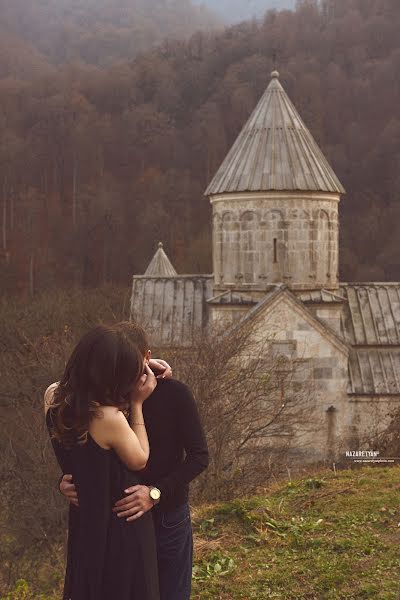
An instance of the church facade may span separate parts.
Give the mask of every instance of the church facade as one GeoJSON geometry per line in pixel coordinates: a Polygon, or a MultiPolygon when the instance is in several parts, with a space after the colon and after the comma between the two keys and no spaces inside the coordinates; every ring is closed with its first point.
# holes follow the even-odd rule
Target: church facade
{"type": "Polygon", "coordinates": [[[222,328],[226,331],[250,324],[256,339],[270,339],[282,353],[292,360],[300,360],[309,364],[310,387],[313,391],[307,411],[311,434],[298,440],[298,455],[304,442],[303,461],[326,460],[336,462],[342,459],[346,450],[364,449],[365,439],[388,426],[391,412],[400,406],[400,283],[344,283],[339,281],[339,205],[345,190],[282,87],[278,73],[274,71],[267,89],[205,192],[213,208],[213,274],[178,275],[160,244],[144,276],[133,276],[131,317],[148,327],[157,346],[190,346],[199,330],[222,328]]]}

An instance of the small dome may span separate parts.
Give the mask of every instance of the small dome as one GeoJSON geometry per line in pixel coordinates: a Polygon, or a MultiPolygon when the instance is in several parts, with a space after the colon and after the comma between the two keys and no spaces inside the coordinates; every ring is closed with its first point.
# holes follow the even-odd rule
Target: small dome
{"type": "Polygon", "coordinates": [[[145,276],[150,277],[158,277],[162,278],[169,277],[176,277],[177,273],[165,252],[163,248],[162,242],[158,242],[158,248],[145,273],[145,276]]]}

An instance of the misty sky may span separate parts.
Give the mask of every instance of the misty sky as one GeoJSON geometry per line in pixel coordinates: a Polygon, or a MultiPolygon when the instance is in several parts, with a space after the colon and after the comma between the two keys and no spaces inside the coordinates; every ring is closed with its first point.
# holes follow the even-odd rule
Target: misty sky
{"type": "Polygon", "coordinates": [[[230,23],[250,19],[254,16],[258,17],[263,16],[268,9],[275,8],[279,9],[290,8],[294,8],[296,0],[193,0],[194,3],[199,4],[203,4],[211,8],[213,11],[222,16],[225,21],[230,23]]]}

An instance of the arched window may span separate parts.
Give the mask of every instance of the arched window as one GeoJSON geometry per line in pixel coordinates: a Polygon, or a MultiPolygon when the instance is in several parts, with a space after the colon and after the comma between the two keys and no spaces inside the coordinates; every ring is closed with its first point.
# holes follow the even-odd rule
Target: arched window
{"type": "Polygon", "coordinates": [[[217,285],[221,283],[222,265],[222,254],[223,244],[222,227],[222,223],[221,218],[219,214],[214,214],[213,221],[213,255],[214,269],[215,281],[217,285]]]}
{"type": "Polygon", "coordinates": [[[270,220],[270,235],[267,248],[269,257],[270,267],[272,274],[273,281],[278,281],[282,279],[282,275],[286,271],[287,255],[287,250],[285,238],[285,231],[286,225],[282,211],[278,210],[272,210],[268,213],[268,217],[270,220]]]}
{"type": "Polygon", "coordinates": [[[228,284],[235,284],[237,273],[237,266],[235,258],[237,254],[235,246],[237,246],[236,235],[235,217],[232,212],[228,212],[223,215],[222,222],[222,271],[223,283],[228,284]]]}
{"type": "Polygon", "coordinates": [[[243,275],[243,283],[254,283],[256,280],[256,239],[258,219],[256,213],[252,211],[247,211],[241,215],[240,222],[240,239],[241,261],[241,271],[243,275]]]}
{"type": "Polygon", "coordinates": [[[330,260],[330,245],[329,222],[329,217],[326,211],[320,210],[318,214],[316,236],[315,261],[316,259],[316,280],[320,283],[325,283],[328,277],[330,260]]]}

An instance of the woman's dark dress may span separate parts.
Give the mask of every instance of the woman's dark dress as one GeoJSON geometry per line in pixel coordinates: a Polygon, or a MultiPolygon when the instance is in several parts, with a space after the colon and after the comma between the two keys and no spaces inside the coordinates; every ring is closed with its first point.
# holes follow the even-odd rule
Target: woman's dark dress
{"type": "MultiPolygon", "coordinates": [[[[150,511],[137,520],[130,522],[116,516],[112,511],[113,504],[124,495],[124,488],[141,483],[138,474],[128,470],[114,451],[101,448],[89,434],[87,443],[68,450],[52,438],[53,447],[62,472],[71,474],[78,493],[79,508],[70,505],[68,535],[67,566],[65,580],[63,600],[159,600],[158,578],[156,549],[152,517],[150,511]]],[[[50,432],[52,410],[57,410],[49,408],[46,417],[47,426],[50,432]]]]}

